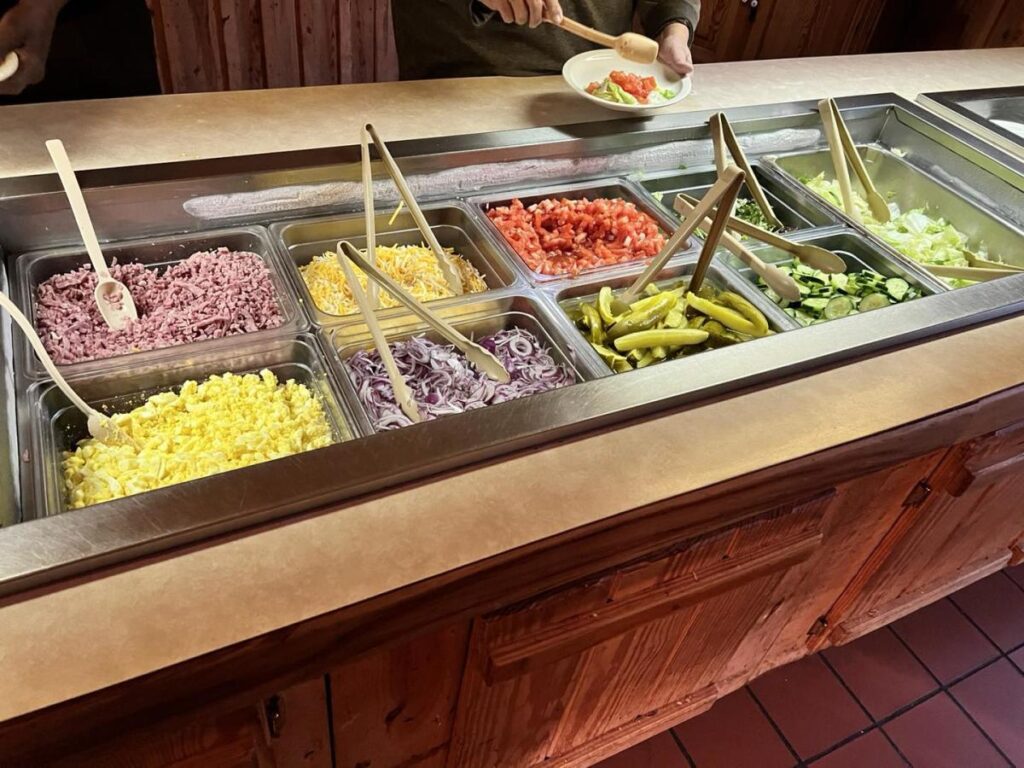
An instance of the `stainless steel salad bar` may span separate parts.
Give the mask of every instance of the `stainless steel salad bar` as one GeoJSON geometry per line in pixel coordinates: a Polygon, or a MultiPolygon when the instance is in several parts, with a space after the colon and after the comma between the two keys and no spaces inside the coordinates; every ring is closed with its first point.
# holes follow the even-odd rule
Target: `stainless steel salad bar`
{"type": "MultiPolygon", "coordinates": [[[[734,258],[721,250],[707,278],[714,289],[738,294],[766,317],[771,334],[616,376],[580,329],[579,308],[606,288],[625,288],[643,269],[643,260],[589,268],[575,275],[546,275],[529,268],[487,213],[514,200],[613,198],[632,202],[668,232],[678,223],[671,201],[679,190],[701,195],[715,181],[705,113],[394,144],[393,148],[442,245],[462,255],[482,275],[487,290],[438,300],[430,306],[474,338],[519,328],[535,336],[576,384],[395,430],[377,432],[346,365],[353,355],[373,346],[360,314],[338,315],[320,309],[298,270],[343,239],[364,248],[357,147],[82,173],[82,182],[108,258],[155,267],[178,263],[193,252],[225,247],[255,253],[267,265],[283,320],[272,329],[63,366],[63,372],[88,402],[110,414],[139,406],[147,397],[214,374],[270,371],[308,386],[325,409],[333,446],[69,511],[62,486],[61,457],[87,435],[84,419],[48,380],[27,345],[4,321],[4,376],[0,384],[5,441],[0,447],[5,494],[0,505],[0,593],[297,512],[311,510],[563,439],[657,414],[1024,312],[1024,273],[955,290],[878,235],[808,189],[803,182],[830,169],[815,105],[801,102],[733,110],[728,114],[790,238],[836,251],[852,271],[869,270],[900,288],[894,305],[806,327],[808,316],[787,313],[734,258]],[[920,298],[900,304],[904,290],[920,298]]],[[[901,210],[922,209],[965,234],[971,248],[1007,265],[1024,267],[1024,160],[985,143],[963,129],[891,94],[843,99],[839,104],[877,185],[901,210]]],[[[9,287],[31,319],[38,285],[49,277],[87,263],[55,176],[0,180],[0,238],[9,287]]],[[[407,213],[377,216],[378,244],[419,244],[420,237],[407,213]]],[[[432,333],[401,308],[378,312],[389,342],[432,333]]],[[[701,242],[697,238],[671,260],[657,282],[668,290],[684,282],[695,266],[701,242]]],[[[756,249],[767,262],[788,263],[793,257],[771,248],[756,249]]],[[[377,201],[398,201],[393,188],[378,181],[377,201]]]]}
{"type": "Polygon", "coordinates": [[[943,92],[924,94],[918,98],[922,104],[957,124],[977,133],[995,145],[1019,156],[1024,156],[1024,86],[1017,87],[943,92]]]}

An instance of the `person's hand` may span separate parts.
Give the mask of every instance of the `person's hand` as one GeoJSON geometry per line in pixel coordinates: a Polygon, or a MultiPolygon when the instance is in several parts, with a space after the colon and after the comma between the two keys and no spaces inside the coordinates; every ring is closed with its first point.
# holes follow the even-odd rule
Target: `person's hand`
{"type": "Polygon", "coordinates": [[[563,15],[559,0],[479,0],[483,5],[499,14],[505,23],[515,23],[521,25],[529,24],[530,28],[536,28],[546,19],[557,24],[562,21],[563,15]]]}
{"type": "Polygon", "coordinates": [[[691,53],[689,46],[689,29],[685,24],[678,22],[669,23],[659,36],[659,60],[683,77],[690,75],[694,70],[691,53]]]}
{"type": "Polygon", "coordinates": [[[0,83],[0,95],[17,95],[30,85],[40,82],[43,78],[52,36],[58,14],[65,0],[23,0],[0,17],[0,61],[11,51],[15,51],[19,58],[19,68],[12,77],[0,83]]]}

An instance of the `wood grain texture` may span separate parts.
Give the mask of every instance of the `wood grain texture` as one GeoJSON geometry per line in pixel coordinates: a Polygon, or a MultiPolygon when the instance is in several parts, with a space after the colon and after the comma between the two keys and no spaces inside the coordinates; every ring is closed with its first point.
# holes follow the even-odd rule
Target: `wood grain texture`
{"type": "Polygon", "coordinates": [[[1006,564],[1012,555],[1012,549],[1024,533],[1024,473],[1019,469],[1024,449],[1024,425],[1014,423],[990,435],[961,443],[949,451],[926,479],[929,494],[908,502],[904,511],[829,611],[829,626],[839,627],[837,638],[844,642],[857,635],[854,626],[863,628],[893,620],[932,599],[937,599],[974,579],[971,575],[984,573],[990,564],[1006,564]],[[869,620],[884,616],[882,622],[869,620]]]}
{"type": "Polygon", "coordinates": [[[165,93],[183,93],[203,91],[390,81],[398,79],[398,66],[389,0],[148,0],[154,18],[154,32],[160,76],[165,93]]]}
{"type": "Polygon", "coordinates": [[[578,586],[500,612],[475,623],[448,764],[450,768],[474,766],[521,767],[562,762],[587,764],[584,758],[591,745],[601,745],[620,729],[688,698],[703,700],[750,627],[764,614],[768,598],[791,564],[782,561],[772,570],[753,567],[751,554],[781,550],[795,538],[816,536],[824,505],[813,503],[779,508],[718,533],[680,542],[669,554],[643,560],[578,586]],[[616,604],[631,605],[649,595],[663,609],[638,626],[628,624],[614,637],[598,631],[598,643],[570,654],[553,654],[509,678],[491,682],[489,674],[493,651],[562,627],[571,637],[576,617],[596,616],[594,627],[601,628],[600,614],[616,604]],[[734,564],[737,577],[725,591],[712,590],[701,602],[660,605],[661,590],[688,577],[699,582],[723,563],[734,564]]]}
{"type": "Polygon", "coordinates": [[[362,766],[381,768],[443,766],[446,760],[462,671],[466,657],[470,624],[467,620],[425,635],[418,635],[399,645],[373,652],[330,671],[336,768],[358,768],[362,766]]]}

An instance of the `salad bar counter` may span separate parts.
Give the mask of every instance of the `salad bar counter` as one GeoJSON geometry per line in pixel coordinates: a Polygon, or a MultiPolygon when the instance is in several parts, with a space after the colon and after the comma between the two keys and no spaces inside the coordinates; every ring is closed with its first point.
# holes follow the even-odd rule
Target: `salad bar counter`
{"type": "Polygon", "coordinates": [[[376,267],[502,363],[508,380],[492,378],[380,287],[381,345],[358,308],[362,290],[377,295],[377,282],[336,256],[343,240],[367,254],[359,146],[80,172],[111,274],[130,288],[140,320],[120,331],[107,327],[91,300],[96,283],[56,176],[0,178],[0,278],[75,391],[128,439],[102,441],[4,316],[0,389],[0,608],[11,681],[0,698],[0,764],[39,765],[71,750],[81,765],[133,764],[288,765],[588,766],[695,714],[759,674],[826,646],[846,642],[1024,556],[1024,426],[1024,160],[903,98],[886,93],[839,99],[842,116],[889,213],[881,217],[860,184],[844,207],[815,101],[730,109],[728,117],[778,220],[770,222],[744,185],[733,215],[791,240],[775,248],[729,225],[744,246],[794,281],[797,299],[782,298],[735,249],[720,247],[692,292],[706,230],[697,230],[641,292],[622,298],[680,224],[680,213],[717,183],[709,111],[390,144],[439,247],[431,247],[380,166],[374,165],[376,267]],[[55,657],[77,670],[59,695],[39,692],[55,657]],[[131,660],[138,647],[163,651],[163,668],[131,660]],[[205,621],[174,593],[177,583],[205,604],[205,621]],[[392,357],[420,419],[395,394],[392,357]],[[98,611],[111,620],[98,638],[88,628],[98,611]]]}
{"type": "MultiPolygon", "coordinates": [[[[708,294],[689,303],[704,314],[682,335],[678,320],[637,325],[702,340],[671,350],[656,343],[620,354],[597,318],[603,297],[630,284],[678,222],[671,203],[680,190],[702,195],[713,179],[708,131],[698,115],[656,118],[631,125],[609,123],[397,145],[402,164],[442,245],[461,263],[465,294],[452,295],[439,274],[433,289],[416,261],[419,236],[408,212],[378,216],[378,245],[392,249],[388,269],[470,336],[507,343],[522,378],[500,393],[444,372],[456,364],[430,334],[401,353],[428,378],[414,382],[436,419],[393,435],[376,433],[410,422],[389,415],[390,386],[371,354],[368,331],[331,264],[338,239],[365,246],[349,150],[333,152],[334,164],[231,175],[212,161],[202,177],[190,166],[147,169],[147,180],[101,171],[89,196],[93,215],[110,241],[104,251],[146,305],[133,337],[112,338],[89,301],[92,326],[84,326],[74,300],[86,261],[50,178],[26,178],[4,181],[0,226],[13,293],[73,385],[103,412],[124,414],[187,382],[222,373],[274,373],[279,384],[295,379],[321,404],[334,446],[306,453],[316,442],[223,461],[223,470],[282,456],[268,465],[219,475],[216,461],[185,485],[174,473],[139,480],[137,463],[98,469],[74,449],[86,435],[84,419],[51,384],[26,342],[17,336],[4,340],[19,417],[6,419],[7,452],[16,457],[21,493],[3,512],[7,524],[110,501],[69,516],[93,516],[118,532],[112,540],[90,539],[86,551],[8,551],[0,534],[0,584],[5,591],[137,552],[371,492],[538,444],[579,434],[1021,312],[1024,302],[1024,237],[1024,164],[896,96],[844,99],[843,112],[877,184],[900,216],[884,226],[848,217],[830,193],[828,163],[817,115],[806,102],[737,110],[731,117],[789,237],[838,252],[848,273],[827,277],[770,247],[755,250],[800,280],[801,302],[784,302],[733,257],[722,251],[710,275],[708,294]],[[973,254],[1005,266],[1009,277],[973,285],[932,275],[932,265],[965,265],[973,254]],[[251,489],[252,503],[240,510],[234,499],[238,485],[251,489]],[[760,327],[719,322],[740,310],[760,327]],[[215,331],[184,336],[174,331],[180,322],[215,331]],[[218,318],[240,312],[249,320],[230,327],[218,318]],[[231,264],[225,273],[204,266],[203,258],[231,264]],[[148,534],[156,520],[162,533],[157,542],[148,534]],[[612,372],[650,370],[611,379],[612,372]],[[301,485],[281,481],[298,473],[301,485]]],[[[667,264],[657,286],[681,298],[701,242],[696,238],[667,264]]],[[[379,318],[391,342],[422,337],[427,329],[386,298],[379,318]]],[[[378,182],[378,198],[395,199],[393,190],[378,182]]]]}

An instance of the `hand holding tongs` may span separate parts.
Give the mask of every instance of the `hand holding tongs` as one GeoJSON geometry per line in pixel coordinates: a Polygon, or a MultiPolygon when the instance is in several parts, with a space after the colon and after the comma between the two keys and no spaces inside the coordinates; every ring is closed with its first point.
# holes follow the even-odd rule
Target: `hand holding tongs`
{"type": "Polygon", "coordinates": [[[343,250],[345,256],[363,270],[370,279],[374,280],[392,296],[463,353],[467,359],[488,376],[502,383],[510,382],[510,376],[507,370],[495,356],[485,348],[469,339],[409,294],[385,273],[363,258],[362,254],[350,242],[342,241],[339,245],[339,259],[343,250]]]}
{"type": "Polygon", "coordinates": [[[0,292],[0,307],[6,310],[25,335],[32,348],[57,386],[78,410],[86,416],[88,433],[99,441],[113,445],[133,444],[136,442],[110,418],[90,406],[74,390],[61,374],[46,350],[41,340],[29,321],[3,292],[0,292]]]}
{"type": "MultiPolygon", "coordinates": [[[[630,304],[636,301],[645,288],[657,275],[668,261],[689,238],[697,228],[702,226],[705,218],[723,198],[727,197],[734,187],[737,192],[742,184],[744,173],[734,165],[730,165],[722,173],[719,178],[692,212],[687,213],[678,227],[645,270],[629,288],[612,300],[612,311],[616,314],[622,314],[628,311],[630,304]]],[[[729,203],[735,200],[736,194],[733,193],[729,203]]]]}
{"type": "MultiPolygon", "coordinates": [[[[730,229],[794,255],[807,265],[827,273],[844,273],[847,268],[845,261],[836,254],[821,247],[807,243],[796,243],[775,233],[769,232],[734,216],[729,219],[730,229]]],[[[698,201],[685,193],[678,193],[673,208],[681,215],[686,215],[698,201]]]]}
{"type": "Polygon", "coordinates": [[[819,101],[818,108],[823,123],[825,135],[829,145],[844,208],[847,214],[856,221],[861,222],[854,203],[850,179],[846,162],[848,158],[863,187],[872,216],[881,222],[890,222],[891,212],[885,200],[878,191],[870,177],[839,109],[834,99],[829,98],[819,101]]]}
{"type": "MultiPolygon", "coordinates": [[[[462,295],[464,291],[460,274],[430,228],[401,171],[386,145],[371,124],[366,124],[364,130],[372,139],[380,157],[397,188],[402,199],[409,210],[427,245],[431,248],[449,287],[454,295],[462,295]]],[[[367,204],[367,218],[373,215],[372,175],[368,181],[369,172],[367,168],[369,157],[368,148],[364,155],[363,179],[364,183],[364,200],[367,204]]],[[[375,252],[372,259],[375,263],[375,252]]]]}
{"type": "Polygon", "coordinates": [[[727,156],[727,149],[735,162],[745,174],[745,180],[755,201],[770,224],[779,229],[784,229],[783,225],[776,215],[735,134],[728,119],[724,113],[717,113],[708,120],[714,152],[716,168],[720,178],[729,163],[727,156]]]}

